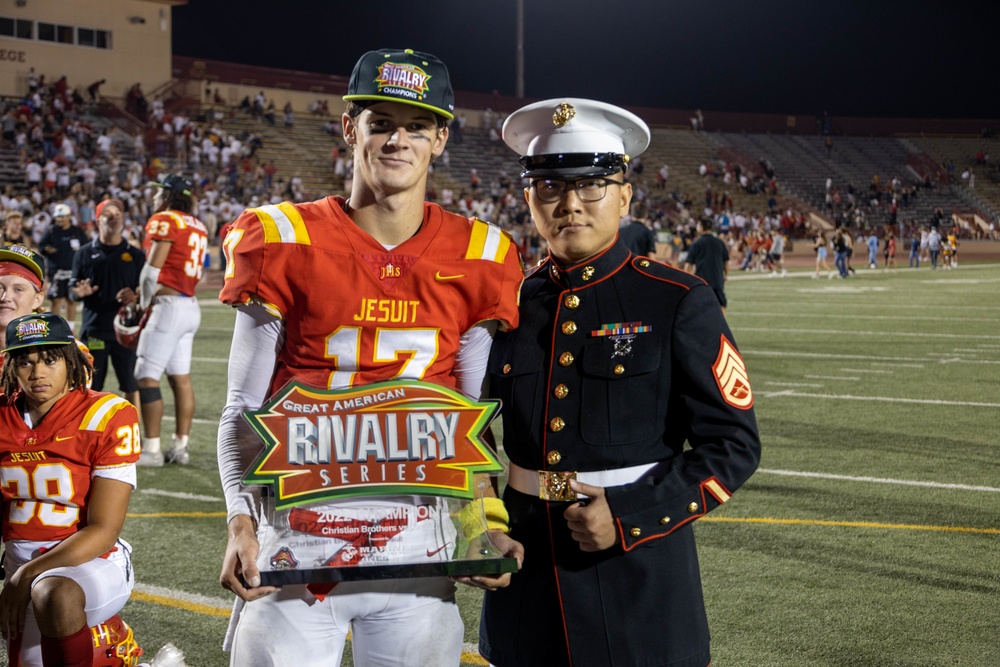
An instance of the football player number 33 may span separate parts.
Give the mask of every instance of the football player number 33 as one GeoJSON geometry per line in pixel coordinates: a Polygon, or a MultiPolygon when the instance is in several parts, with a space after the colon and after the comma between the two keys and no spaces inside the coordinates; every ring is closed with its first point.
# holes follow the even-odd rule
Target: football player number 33
{"type": "MultiPolygon", "coordinates": [[[[62,527],[71,526],[79,520],[80,508],[72,504],[75,490],[71,471],[63,462],[39,463],[30,471],[23,466],[9,465],[0,468],[0,484],[9,491],[10,497],[21,499],[7,502],[7,521],[13,524],[27,524],[36,515],[41,525],[62,527]]],[[[120,456],[128,456],[141,451],[139,424],[120,426],[116,432],[119,442],[114,452],[120,456]]]]}
{"type": "MultiPolygon", "coordinates": [[[[207,236],[203,234],[193,232],[188,236],[187,245],[191,250],[190,258],[184,263],[184,271],[187,276],[200,280],[203,273],[208,241],[207,236]]],[[[149,228],[149,235],[155,239],[160,238],[167,239],[171,223],[167,221],[154,221],[149,224],[157,226],[149,228]]]]}

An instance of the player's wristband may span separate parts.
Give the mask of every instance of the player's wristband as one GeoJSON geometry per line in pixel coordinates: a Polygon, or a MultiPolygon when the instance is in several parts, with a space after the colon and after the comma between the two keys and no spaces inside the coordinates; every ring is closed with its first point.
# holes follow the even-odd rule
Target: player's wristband
{"type": "Polygon", "coordinates": [[[469,503],[460,511],[459,518],[463,532],[467,540],[471,541],[487,530],[500,530],[505,533],[509,533],[509,516],[502,500],[495,498],[479,498],[469,503]],[[486,524],[485,530],[482,520],[485,516],[486,524]]]}

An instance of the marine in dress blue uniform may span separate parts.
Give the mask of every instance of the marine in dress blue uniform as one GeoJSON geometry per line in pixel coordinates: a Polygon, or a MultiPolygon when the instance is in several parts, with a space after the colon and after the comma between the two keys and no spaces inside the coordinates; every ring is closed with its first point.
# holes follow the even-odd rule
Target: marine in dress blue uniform
{"type": "Polygon", "coordinates": [[[557,99],[532,104],[510,115],[504,126],[504,141],[518,153],[530,184],[525,192],[536,226],[549,243],[550,253],[525,279],[521,292],[519,328],[496,336],[489,364],[490,395],[503,401],[503,446],[512,463],[504,500],[510,516],[510,536],[525,546],[524,566],[507,588],[485,593],[479,651],[496,666],[639,666],[704,667],[710,663],[709,638],[692,523],[728,501],[759,465],[760,444],[753,408],[753,394],[744,364],[712,289],[702,279],[630,252],[618,237],[618,222],[628,209],[632,188],[621,180],[629,157],[646,148],[650,131],[640,119],[622,109],[589,100],[557,99]]]}

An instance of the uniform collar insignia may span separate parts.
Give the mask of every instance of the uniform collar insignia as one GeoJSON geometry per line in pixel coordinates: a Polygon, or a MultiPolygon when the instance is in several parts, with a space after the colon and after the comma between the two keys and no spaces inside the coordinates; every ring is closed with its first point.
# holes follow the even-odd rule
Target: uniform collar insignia
{"type": "Polygon", "coordinates": [[[609,248],[599,255],[572,266],[563,266],[550,256],[551,264],[548,272],[550,279],[567,289],[582,289],[599,283],[605,278],[616,272],[626,265],[629,257],[629,250],[619,239],[609,248]]]}

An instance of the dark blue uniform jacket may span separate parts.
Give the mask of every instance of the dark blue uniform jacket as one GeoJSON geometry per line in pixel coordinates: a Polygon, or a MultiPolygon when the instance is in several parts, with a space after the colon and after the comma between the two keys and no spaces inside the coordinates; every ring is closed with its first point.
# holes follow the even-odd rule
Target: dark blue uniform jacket
{"type": "Polygon", "coordinates": [[[524,564],[509,588],[486,594],[480,636],[481,653],[497,666],[645,666],[704,667],[710,663],[709,642],[692,522],[726,502],[759,465],[760,445],[753,408],[753,395],[746,371],[712,289],[699,278],[646,258],[635,257],[620,240],[599,256],[577,266],[561,268],[550,257],[529,274],[522,287],[519,328],[496,336],[489,364],[491,396],[502,399],[503,447],[513,463],[532,470],[593,471],[659,463],[653,474],[606,490],[617,533],[617,544],[599,553],[584,553],[571,538],[563,515],[567,503],[543,501],[507,487],[504,497],[511,519],[511,535],[526,546],[524,564]]]}

